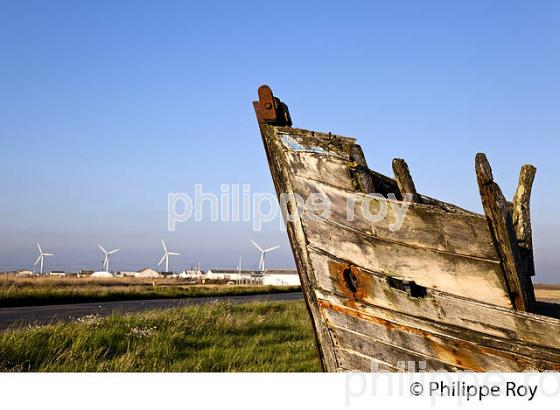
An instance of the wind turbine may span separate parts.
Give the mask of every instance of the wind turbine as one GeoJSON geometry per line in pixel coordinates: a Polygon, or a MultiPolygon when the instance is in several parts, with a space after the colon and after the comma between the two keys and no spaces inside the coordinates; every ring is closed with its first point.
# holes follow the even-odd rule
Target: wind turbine
{"type": "Polygon", "coordinates": [[[34,266],[37,265],[40,261],[40,273],[42,276],[43,272],[44,262],[44,257],[47,256],[51,256],[55,255],[51,253],[47,253],[43,252],[41,248],[39,243],[37,243],[37,247],[39,251],[39,256],[36,261],[35,260],[34,266]]]}
{"type": "Polygon", "coordinates": [[[259,265],[259,271],[264,273],[265,269],[265,263],[266,253],[270,251],[274,250],[280,247],[281,246],[276,246],[266,249],[261,248],[257,243],[252,240],[249,241],[256,247],[256,248],[260,250],[261,254],[259,265]]]}
{"type": "Polygon", "coordinates": [[[103,270],[107,272],[109,272],[109,256],[119,251],[119,249],[115,249],[111,251],[107,251],[102,245],[98,244],[99,247],[104,254],[105,255],[103,263],[103,270]]]}
{"type": "Polygon", "coordinates": [[[165,272],[169,272],[169,256],[177,256],[181,254],[174,252],[169,252],[167,247],[163,239],[161,241],[163,246],[164,252],[164,254],[160,260],[158,264],[159,267],[163,262],[165,259],[165,265],[166,269],[165,272]]]}

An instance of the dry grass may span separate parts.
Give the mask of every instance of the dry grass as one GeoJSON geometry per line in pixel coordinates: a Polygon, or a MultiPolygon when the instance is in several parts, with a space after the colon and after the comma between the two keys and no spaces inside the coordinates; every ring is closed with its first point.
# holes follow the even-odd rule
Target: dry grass
{"type": "Polygon", "coordinates": [[[536,284],[535,289],[536,298],[542,301],[560,303],[560,285],[536,284]]]}
{"type": "Polygon", "coordinates": [[[204,296],[223,296],[289,292],[298,291],[300,287],[251,286],[193,285],[186,280],[174,279],[163,279],[119,278],[106,279],[88,278],[54,278],[48,277],[20,278],[7,276],[0,278],[0,307],[6,307],[57,304],[159,298],[178,298],[204,296]]]}

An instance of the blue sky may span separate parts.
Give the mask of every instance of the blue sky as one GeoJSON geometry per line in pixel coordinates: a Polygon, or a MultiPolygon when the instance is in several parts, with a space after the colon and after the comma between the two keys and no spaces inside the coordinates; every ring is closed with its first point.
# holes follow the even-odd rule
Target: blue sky
{"type": "Polygon", "coordinates": [[[206,266],[233,266],[240,254],[248,267],[259,262],[249,238],[269,246],[280,244],[281,250],[269,254],[271,266],[293,266],[286,234],[273,222],[254,234],[249,223],[184,223],[174,232],[167,232],[167,193],[194,191],[194,184],[201,183],[206,191],[219,192],[221,184],[251,184],[253,192],[274,192],[251,103],[260,84],[267,83],[290,107],[295,126],[358,137],[372,168],[391,175],[391,158],[406,157],[420,191],[476,211],[481,211],[473,164],[476,152],[486,151],[505,196],[512,197],[520,166],[528,161],[538,168],[533,194],[533,225],[538,274],[536,281],[560,282],[558,223],[560,175],[557,157],[560,146],[560,3],[554,1],[386,2],[308,2],[68,1],[0,1],[0,188],[4,198],[0,203],[0,269],[30,266],[35,258],[35,241],[57,254],[48,260],[52,268],[100,267],[102,259],[96,243],[122,248],[111,261],[115,270],[155,265],[160,257],[160,238],[182,254],[174,261],[178,268],[199,261],[206,266]]]}

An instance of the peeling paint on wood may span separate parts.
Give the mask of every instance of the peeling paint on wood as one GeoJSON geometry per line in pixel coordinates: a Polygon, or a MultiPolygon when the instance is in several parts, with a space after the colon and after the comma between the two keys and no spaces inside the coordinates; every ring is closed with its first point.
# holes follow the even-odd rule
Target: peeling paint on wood
{"type": "Polygon", "coordinates": [[[532,252],[530,229],[529,200],[534,168],[523,167],[514,203],[509,207],[481,157],[477,158],[477,173],[486,215],[481,215],[418,193],[405,161],[397,159],[394,165],[396,180],[369,169],[362,151],[355,139],[333,134],[293,128],[286,119],[287,107],[266,88],[262,98],[254,106],[261,110],[272,100],[279,113],[257,112],[261,133],[277,194],[297,194],[304,198],[314,193],[324,194],[330,202],[331,212],[323,219],[309,219],[295,204],[289,203],[290,220],[287,229],[317,341],[317,347],[324,369],[328,371],[369,371],[373,369],[395,371],[467,370],[472,371],[526,371],[560,370],[560,307],[535,301],[531,280],[532,252]],[[374,214],[386,208],[385,218],[374,222],[357,213],[348,219],[348,202],[374,214]],[[413,197],[397,229],[392,229],[398,218],[395,206],[403,207],[402,197],[408,190],[413,197]]]}

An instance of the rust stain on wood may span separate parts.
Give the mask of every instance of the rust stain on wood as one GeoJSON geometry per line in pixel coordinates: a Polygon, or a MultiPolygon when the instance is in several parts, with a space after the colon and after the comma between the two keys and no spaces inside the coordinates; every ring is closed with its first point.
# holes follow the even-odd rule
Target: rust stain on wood
{"type": "Polygon", "coordinates": [[[319,299],[319,303],[322,308],[328,309],[382,326],[389,330],[397,330],[415,334],[422,337],[429,343],[437,358],[452,363],[477,371],[483,371],[483,368],[481,367],[469,357],[465,355],[461,355],[462,350],[459,342],[453,342],[446,346],[442,345],[433,339],[431,334],[422,330],[388,321],[384,319],[367,314],[354,309],[349,309],[340,305],[336,305],[324,300],[319,299]]]}
{"type": "Polygon", "coordinates": [[[390,358],[400,349],[409,352],[408,357],[431,357],[431,369],[468,369],[477,371],[506,370],[560,370],[560,306],[535,302],[531,278],[534,272],[529,204],[534,167],[523,166],[517,191],[511,205],[504,197],[484,156],[477,155],[476,170],[485,216],[419,193],[404,159],[393,162],[395,180],[368,168],[362,149],[353,138],[290,127],[291,119],[287,105],[273,95],[269,87],[263,86],[254,105],[277,195],[296,194],[304,198],[315,192],[326,194],[332,201],[331,215],[323,221],[304,220],[297,207],[289,203],[290,220],[287,229],[324,368],[329,371],[356,370],[364,367],[367,356],[354,350],[367,347],[370,353],[382,356],[369,358],[391,369],[396,369],[390,358]],[[361,205],[373,193],[377,199],[366,204],[370,214],[375,214],[383,207],[390,209],[386,219],[376,224],[362,217],[347,219],[344,213],[349,202],[361,205]],[[390,228],[396,219],[396,207],[403,207],[403,202],[387,196],[394,194],[399,198],[408,193],[413,195],[399,229],[390,228]],[[337,312],[342,323],[334,323],[327,312],[337,312]],[[371,343],[381,337],[386,350],[371,343]]]}
{"type": "MultiPolygon", "coordinates": [[[[518,371],[525,368],[531,368],[531,360],[516,354],[476,345],[470,342],[458,339],[449,338],[422,330],[417,328],[389,321],[385,319],[364,313],[351,306],[345,306],[337,305],[323,299],[319,299],[319,303],[322,308],[327,309],[381,326],[389,331],[402,332],[418,336],[426,342],[427,350],[431,351],[436,359],[465,368],[473,371],[482,372],[487,370],[483,362],[485,357],[491,358],[495,357],[512,363],[512,369],[518,371]]],[[[547,370],[560,370],[560,363],[555,363],[551,362],[547,364],[547,370]]],[[[401,347],[409,349],[414,347],[406,345],[401,347]]]]}
{"type": "Polygon", "coordinates": [[[333,281],[333,283],[338,290],[349,298],[349,303],[353,303],[354,301],[361,302],[367,298],[373,290],[374,282],[371,277],[352,263],[342,263],[334,261],[329,261],[329,268],[330,276],[333,281]]]}

